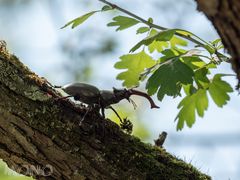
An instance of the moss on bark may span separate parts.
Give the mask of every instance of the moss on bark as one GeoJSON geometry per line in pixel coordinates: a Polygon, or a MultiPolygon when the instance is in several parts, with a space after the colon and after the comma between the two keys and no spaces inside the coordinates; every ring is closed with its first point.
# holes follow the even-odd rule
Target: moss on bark
{"type": "MultiPolygon", "coordinates": [[[[203,180],[211,178],[197,170],[195,167],[169,154],[165,149],[142,143],[138,138],[126,134],[113,122],[107,119],[103,119],[98,112],[92,110],[87,116],[82,126],[79,126],[79,122],[86,111],[87,107],[81,106],[77,106],[67,100],[59,101],[55,99],[60,95],[55,90],[48,86],[46,80],[40,78],[20,62],[17,57],[10,54],[7,55],[0,51],[0,133],[2,137],[0,140],[0,157],[12,168],[17,170],[24,166],[29,165],[44,167],[49,164],[54,170],[48,176],[44,176],[34,173],[34,177],[38,179],[139,179],[186,180],[201,179],[203,180]]],[[[19,172],[28,175],[26,172],[19,172]]]]}

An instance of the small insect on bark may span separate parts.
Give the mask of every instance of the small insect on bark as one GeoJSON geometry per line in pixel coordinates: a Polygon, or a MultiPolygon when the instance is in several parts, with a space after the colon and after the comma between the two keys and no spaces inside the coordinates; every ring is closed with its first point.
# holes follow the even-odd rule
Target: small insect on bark
{"type": "MultiPolygon", "coordinates": [[[[143,92],[133,89],[119,89],[113,88],[113,90],[112,91],[108,90],[100,90],[96,87],[92,85],[84,83],[73,83],[60,87],[62,86],[53,86],[56,88],[60,88],[69,95],[65,97],[60,98],[63,99],[73,97],[74,99],[75,100],[80,101],[84,103],[89,105],[91,107],[95,106],[99,106],[101,109],[102,115],[105,119],[105,115],[104,111],[107,107],[113,110],[120,120],[120,122],[123,122],[119,115],[118,114],[113,108],[111,105],[119,102],[124,99],[127,99],[128,101],[133,103],[133,102],[130,98],[130,96],[134,95],[141,96],[147,98],[150,103],[152,109],[153,108],[159,108],[154,102],[151,97],[147,94],[143,92]]],[[[88,111],[87,111],[83,117],[81,122],[83,121],[88,111]]]]}

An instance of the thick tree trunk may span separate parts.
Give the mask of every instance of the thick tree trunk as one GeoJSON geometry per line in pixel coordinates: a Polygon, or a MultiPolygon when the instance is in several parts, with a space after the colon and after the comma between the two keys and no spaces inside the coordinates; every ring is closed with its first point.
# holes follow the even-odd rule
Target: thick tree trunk
{"type": "Polygon", "coordinates": [[[210,177],[201,173],[194,167],[171,155],[161,148],[142,143],[139,139],[126,134],[114,123],[101,117],[98,112],[92,111],[88,114],[83,124],[79,127],[79,122],[86,111],[86,107],[80,106],[78,107],[68,101],[60,101],[53,98],[58,96],[57,92],[50,88],[43,79],[40,78],[26,67],[14,56],[9,54],[4,48],[0,48],[0,132],[1,136],[0,143],[0,157],[13,169],[25,175],[31,175],[38,179],[67,179],[71,180],[90,179],[153,179],[179,180],[210,179],[210,177]]]}
{"type": "Polygon", "coordinates": [[[195,0],[198,4],[198,9],[204,12],[211,22],[212,22],[222,39],[225,47],[229,52],[232,57],[232,66],[236,73],[237,73],[237,77],[240,82],[240,13],[239,15],[240,9],[240,1],[238,0],[195,0]]]}

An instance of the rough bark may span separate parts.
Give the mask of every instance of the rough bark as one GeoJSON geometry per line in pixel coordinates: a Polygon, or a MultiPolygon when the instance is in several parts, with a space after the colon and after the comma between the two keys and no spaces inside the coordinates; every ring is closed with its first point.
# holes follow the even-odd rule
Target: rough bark
{"type": "Polygon", "coordinates": [[[237,77],[240,82],[240,13],[239,15],[240,9],[240,1],[236,0],[195,0],[198,4],[198,9],[204,12],[211,22],[212,22],[222,39],[225,47],[229,52],[232,57],[231,61],[233,69],[237,73],[237,77]]]}
{"type": "Polygon", "coordinates": [[[38,179],[67,179],[71,180],[88,179],[146,179],[179,180],[210,179],[210,177],[200,172],[191,165],[167,153],[165,149],[142,143],[139,139],[126,134],[120,129],[118,125],[107,119],[104,119],[94,110],[89,113],[81,126],[79,126],[79,122],[87,108],[82,106],[77,106],[68,101],[62,101],[56,100],[58,93],[47,85],[45,80],[40,78],[26,67],[13,55],[9,54],[2,48],[0,51],[0,130],[1,137],[0,142],[0,157],[7,163],[9,167],[26,175],[32,175],[38,179]],[[45,170],[41,173],[39,170],[45,170]]]}

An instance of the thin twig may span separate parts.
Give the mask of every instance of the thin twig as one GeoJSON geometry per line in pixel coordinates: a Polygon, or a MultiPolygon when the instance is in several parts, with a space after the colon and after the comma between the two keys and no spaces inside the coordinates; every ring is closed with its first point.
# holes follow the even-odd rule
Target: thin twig
{"type": "MultiPolygon", "coordinates": [[[[129,11],[122,8],[115,4],[109,2],[105,0],[99,0],[99,1],[104,3],[110,6],[114,9],[116,9],[124,13],[129,15],[129,16],[133,17],[138,20],[147,25],[150,27],[155,28],[161,30],[169,30],[168,28],[157,25],[146,20],[131,12],[129,12],[129,11]]],[[[181,34],[181,33],[176,32],[175,34],[179,36],[183,37],[199,45],[200,46],[204,46],[204,44],[189,36],[181,34]]]]}
{"type": "Polygon", "coordinates": [[[114,9],[116,9],[124,13],[129,15],[130,16],[135,18],[136,19],[137,19],[143,23],[149,25],[147,26],[153,27],[160,30],[167,30],[167,28],[160,26],[159,26],[148,21],[138,16],[137,15],[130,12],[120,7],[115,4],[109,2],[105,0],[98,0],[110,6],[114,9]]]}
{"type": "MultiPolygon", "coordinates": [[[[126,14],[127,14],[132,17],[147,25],[151,28],[155,28],[161,30],[169,30],[168,28],[157,25],[146,20],[131,12],[122,8],[117,5],[105,0],[98,0],[101,2],[106,4],[110,6],[114,9],[116,9],[126,14]]],[[[198,41],[198,40],[194,38],[189,35],[182,34],[178,32],[175,32],[175,36],[176,35],[180,37],[184,38],[192,42],[205,49],[205,43],[208,44],[211,48],[215,49],[211,44],[205,41],[199,37],[190,32],[184,30],[184,31],[189,33],[196,37],[200,40],[203,41],[202,42],[198,41]]],[[[220,54],[224,56],[224,55],[220,53],[220,54]]],[[[181,29],[178,30],[181,31],[181,29]]]]}

